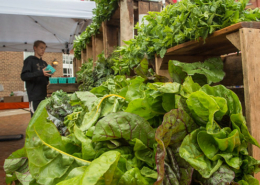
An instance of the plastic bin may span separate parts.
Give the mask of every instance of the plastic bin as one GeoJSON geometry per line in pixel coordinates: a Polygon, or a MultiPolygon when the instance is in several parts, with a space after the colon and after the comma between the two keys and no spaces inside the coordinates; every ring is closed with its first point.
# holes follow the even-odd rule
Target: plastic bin
{"type": "Polygon", "coordinates": [[[44,70],[47,71],[52,71],[48,73],[50,74],[53,74],[56,70],[50,65],[47,65],[46,69],[44,70]]]}
{"type": "Polygon", "coordinates": [[[68,77],[67,80],[68,78],[68,83],[71,83],[69,84],[74,83],[75,83],[76,79],[75,77],[68,77]]]}
{"type": "Polygon", "coordinates": [[[67,82],[67,78],[63,77],[59,77],[58,80],[60,84],[66,84],[67,82]]]}
{"type": "Polygon", "coordinates": [[[58,78],[54,77],[51,77],[49,78],[50,84],[57,84],[58,82],[58,78]]]}

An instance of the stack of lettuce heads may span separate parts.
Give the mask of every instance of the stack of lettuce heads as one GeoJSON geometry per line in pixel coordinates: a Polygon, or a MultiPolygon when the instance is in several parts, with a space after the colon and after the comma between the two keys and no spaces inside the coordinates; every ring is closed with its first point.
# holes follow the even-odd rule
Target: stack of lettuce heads
{"type": "MultiPolygon", "coordinates": [[[[258,171],[260,162],[248,155],[248,144],[259,146],[258,142],[249,134],[243,114],[240,101],[235,93],[221,85],[211,86],[209,84],[221,81],[224,77],[223,64],[220,58],[212,58],[202,62],[186,64],[175,61],[169,61],[169,71],[174,82],[170,83],[156,82],[151,84],[145,75],[130,79],[123,76],[116,76],[109,79],[100,86],[88,91],[79,91],[71,95],[58,91],[51,97],[42,102],[30,122],[26,132],[25,147],[11,154],[5,161],[6,181],[10,185],[14,180],[17,184],[30,185],[84,185],[150,185],[168,184],[185,185],[193,184],[222,185],[228,184],[239,185],[256,185],[260,183],[251,175],[258,171]],[[63,126],[61,131],[53,122],[61,122],[63,126]],[[66,107],[66,111],[57,112],[57,107],[66,107]],[[66,134],[59,134],[66,127],[66,134]]],[[[138,69],[141,75],[148,72],[148,62],[143,60],[138,69]]]]}

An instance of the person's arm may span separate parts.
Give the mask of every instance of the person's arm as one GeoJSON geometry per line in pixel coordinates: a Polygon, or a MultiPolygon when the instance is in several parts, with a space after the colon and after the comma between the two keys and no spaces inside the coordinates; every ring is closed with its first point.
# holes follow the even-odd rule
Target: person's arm
{"type": "Polygon", "coordinates": [[[50,71],[45,71],[45,67],[43,70],[32,72],[31,67],[31,62],[27,60],[25,60],[24,63],[23,70],[22,68],[21,78],[23,81],[27,81],[32,80],[36,77],[45,76],[49,76],[48,72],[50,71]]]}

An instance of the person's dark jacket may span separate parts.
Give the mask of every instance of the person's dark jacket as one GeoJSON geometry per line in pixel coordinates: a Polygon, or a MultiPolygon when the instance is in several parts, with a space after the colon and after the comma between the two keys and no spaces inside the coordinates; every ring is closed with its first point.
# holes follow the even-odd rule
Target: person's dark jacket
{"type": "Polygon", "coordinates": [[[47,96],[47,87],[49,79],[49,77],[44,76],[42,69],[46,67],[48,64],[44,61],[34,56],[30,56],[24,60],[24,64],[21,75],[21,79],[26,82],[26,87],[29,100],[31,103],[31,101],[42,100],[47,96]]]}

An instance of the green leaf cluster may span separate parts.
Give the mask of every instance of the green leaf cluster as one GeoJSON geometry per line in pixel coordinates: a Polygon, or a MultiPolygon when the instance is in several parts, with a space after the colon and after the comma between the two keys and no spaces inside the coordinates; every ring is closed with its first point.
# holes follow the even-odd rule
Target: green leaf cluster
{"type": "Polygon", "coordinates": [[[245,7],[248,1],[244,0],[237,1],[227,0],[182,0],[180,2],[167,6],[160,12],[149,12],[149,15],[145,16],[142,23],[136,25],[135,28],[138,34],[135,38],[128,41],[125,41],[126,45],[121,47],[114,52],[119,52],[121,56],[115,63],[113,68],[117,69],[114,74],[129,74],[131,69],[137,66],[144,57],[144,55],[148,55],[148,59],[153,59],[155,54],[163,58],[167,50],[167,49],[182,43],[192,40],[206,39],[207,36],[215,31],[239,22],[246,21],[260,21],[260,10],[257,8],[253,10],[249,9],[245,10],[245,7]]]}
{"type": "Polygon", "coordinates": [[[96,8],[92,10],[93,15],[94,15],[92,19],[92,23],[87,27],[85,31],[80,34],[79,36],[75,36],[75,40],[73,41],[74,55],[77,59],[80,59],[81,57],[81,50],[85,49],[87,44],[90,43],[91,39],[91,37],[99,33],[99,30],[103,21],[109,20],[113,13],[116,9],[118,6],[118,0],[95,0],[96,4],[96,8]]]}
{"type": "Polygon", "coordinates": [[[95,61],[95,65],[93,68],[93,59],[89,59],[89,61],[85,63],[82,64],[82,66],[78,72],[76,73],[78,78],[78,83],[80,83],[79,90],[84,91],[90,91],[92,88],[100,86],[100,85],[108,79],[113,76],[114,73],[112,69],[111,68],[113,61],[112,62],[113,57],[107,58],[105,58],[104,53],[103,51],[102,53],[98,55],[98,58],[96,62],[95,61]]]}
{"type": "MultiPolygon", "coordinates": [[[[42,102],[31,120],[26,131],[25,148],[14,153],[5,162],[4,168],[7,174],[6,182],[10,183],[16,181],[23,185],[27,184],[34,185],[38,184],[47,185],[80,184],[135,185],[200,184],[218,185],[223,184],[255,185],[260,183],[251,174],[258,172],[260,162],[249,155],[247,150],[248,144],[253,144],[259,147],[259,143],[251,136],[247,128],[245,119],[242,114],[241,104],[236,94],[222,85],[212,86],[207,84],[200,86],[201,78],[205,79],[203,83],[218,82],[224,77],[219,71],[221,67],[210,73],[206,70],[212,67],[210,61],[220,62],[217,58],[212,58],[203,63],[183,64],[176,61],[168,64],[178,66],[177,70],[172,70],[171,75],[184,81],[169,83],[157,82],[151,83],[147,80],[146,60],[136,71],[141,74],[145,74],[144,78],[139,76],[131,79],[124,76],[117,76],[110,78],[100,86],[94,88],[90,91],[77,91],[68,97],[60,96],[68,99],[66,103],[71,105],[73,112],[65,117],[63,123],[67,128],[69,135],[61,136],[54,123],[48,119],[49,115],[47,111],[48,99],[42,102]],[[194,77],[198,73],[200,78],[194,77]]],[[[62,105],[58,100],[53,102],[52,108],[62,105]]],[[[52,98],[56,98],[57,94],[54,94],[52,98]]]]}

